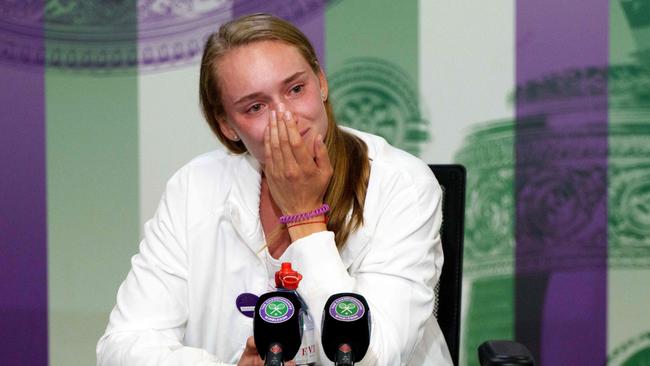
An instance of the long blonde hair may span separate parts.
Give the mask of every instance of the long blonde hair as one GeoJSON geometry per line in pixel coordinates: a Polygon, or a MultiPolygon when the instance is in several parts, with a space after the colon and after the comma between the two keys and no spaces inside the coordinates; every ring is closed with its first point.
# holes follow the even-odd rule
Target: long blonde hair
{"type": "MultiPolygon", "coordinates": [[[[223,25],[207,39],[202,59],[200,73],[200,103],[204,117],[212,130],[224,146],[234,153],[244,153],[248,150],[241,141],[233,141],[227,138],[220,129],[218,120],[225,115],[219,88],[217,61],[233,48],[261,41],[274,40],[295,46],[316,74],[322,72],[314,49],[305,35],[292,24],[280,18],[267,14],[259,13],[238,18],[223,25]]],[[[366,144],[359,138],[340,129],[337,125],[330,102],[328,98],[324,103],[328,119],[328,127],[325,140],[333,170],[333,174],[323,200],[331,206],[327,228],[335,233],[335,239],[339,249],[345,243],[350,233],[358,229],[363,223],[363,211],[370,170],[370,166],[366,144]]]]}

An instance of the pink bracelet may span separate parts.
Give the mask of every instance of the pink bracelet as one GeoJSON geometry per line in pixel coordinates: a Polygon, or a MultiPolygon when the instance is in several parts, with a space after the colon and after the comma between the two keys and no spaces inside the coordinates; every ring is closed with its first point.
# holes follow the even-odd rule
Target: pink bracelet
{"type": "Polygon", "coordinates": [[[310,212],[296,214],[294,215],[284,215],[280,217],[280,223],[285,224],[303,221],[322,215],[329,211],[330,207],[326,204],[323,205],[316,209],[310,212]]]}

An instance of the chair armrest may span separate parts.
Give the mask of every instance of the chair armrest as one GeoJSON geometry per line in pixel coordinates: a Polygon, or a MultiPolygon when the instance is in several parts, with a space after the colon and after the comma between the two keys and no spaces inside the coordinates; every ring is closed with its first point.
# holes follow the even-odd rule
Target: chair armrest
{"type": "Polygon", "coordinates": [[[528,349],[523,345],[514,341],[502,340],[491,340],[483,343],[479,346],[478,351],[479,362],[481,366],[517,366],[521,365],[530,366],[534,366],[535,362],[533,357],[528,349]]]}

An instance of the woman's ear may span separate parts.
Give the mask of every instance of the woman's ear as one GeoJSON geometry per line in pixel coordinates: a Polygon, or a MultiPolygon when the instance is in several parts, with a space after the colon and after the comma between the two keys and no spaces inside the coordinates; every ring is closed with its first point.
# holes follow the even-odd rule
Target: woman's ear
{"type": "Polygon", "coordinates": [[[215,116],[219,126],[219,128],[223,135],[228,139],[232,141],[240,141],[240,137],[237,133],[227,121],[225,117],[226,116],[215,116]]]}
{"type": "Polygon", "coordinates": [[[319,77],[320,92],[322,101],[325,102],[328,98],[328,91],[329,93],[327,79],[325,74],[321,67],[319,65],[318,79],[319,77]]]}

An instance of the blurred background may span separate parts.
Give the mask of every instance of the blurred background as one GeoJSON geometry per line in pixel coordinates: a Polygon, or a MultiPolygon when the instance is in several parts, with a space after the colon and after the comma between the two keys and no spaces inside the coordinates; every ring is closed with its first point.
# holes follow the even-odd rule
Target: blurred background
{"type": "Polygon", "coordinates": [[[476,365],[476,347],[485,339],[515,339],[527,345],[542,365],[648,365],[650,359],[650,2],[643,0],[450,1],[328,0],[257,1],[233,0],[8,0],[0,4],[0,365],[94,365],[95,345],[104,330],[119,286],[130,268],[130,259],[137,251],[144,222],[152,216],[167,179],[191,157],[220,147],[201,116],[198,104],[198,64],[205,38],[225,21],[241,15],[261,11],[274,13],[297,24],[313,42],[327,73],[337,117],[342,124],[375,133],[429,163],[461,163],[468,171],[461,364],[476,365]]]}

